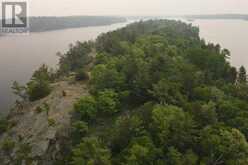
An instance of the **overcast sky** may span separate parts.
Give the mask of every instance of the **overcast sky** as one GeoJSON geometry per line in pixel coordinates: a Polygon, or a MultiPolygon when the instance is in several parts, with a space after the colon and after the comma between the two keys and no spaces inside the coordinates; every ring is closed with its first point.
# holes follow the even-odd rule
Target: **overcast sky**
{"type": "Polygon", "coordinates": [[[69,15],[159,15],[192,14],[207,14],[230,13],[235,13],[248,14],[248,0],[29,0],[30,15],[35,16],[43,15],[49,16],[56,15],[54,16],[69,15]]]}

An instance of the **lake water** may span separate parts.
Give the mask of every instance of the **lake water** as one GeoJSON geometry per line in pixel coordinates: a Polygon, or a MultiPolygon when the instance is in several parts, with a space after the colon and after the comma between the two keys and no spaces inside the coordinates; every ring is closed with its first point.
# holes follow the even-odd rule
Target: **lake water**
{"type": "MultiPolygon", "coordinates": [[[[63,30],[39,33],[35,33],[25,36],[12,36],[0,37],[0,112],[4,113],[8,112],[9,105],[14,101],[14,98],[10,88],[11,85],[14,80],[23,83],[27,82],[35,69],[37,69],[43,62],[51,66],[55,66],[59,60],[55,53],[59,51],[63,52],[67,50],[70,43],[73,43],[78,40],[83,41],[95,39],[100,33],[110,31],[124,26],[130,22],[126,23],[116,24],[107,26],[93,27],[63,30]]],[[[248,21],[236,20],[195,20],[192,24],[200,27],[200,36],[207,41],[218,43],[224,48],[231,50],[231,57],[230,61],[232,65],[237,66],[243,65],[248,69],[248,47],[247,43],[248,39],[248,21]]]]}
{"type": "Polygon", "coordinates": [[[30,33],[29,35],[15,36],[8,36],[0,37],[0,113],[6,114],[9,110],[11,104],[15,101],[15,97],[12,93],[11,86],[13,81],[17,81],[23,84],[27,82],[30,78],[34,70],[36,70],[40,65],[44,63],[55,67],[58,62],[58,58],[56,55],[57,51],[64,52],[68,49],[68,45],[77,41],[83,41],[92,40],[96,38],[99,34],[120,28],[132,22],[133,21],[127,21],[129,22],[115,24],[106,26],[102,26],[81,28],[70,29],[54,31],[38,33],[30,33]]]}
{"type": "Polygon", "coordinates": [[[231,51],[231,55],[230,62],[233,66],[239,67],[242,65],[246,67],[248,70],[248,21],[242,20],[196,20],[192,22],[192,24],[200,27],[200,36],[209,42],[209,41],[217,44],[218,43],[220,44],[222,48],[226,48],[231,51]]]}

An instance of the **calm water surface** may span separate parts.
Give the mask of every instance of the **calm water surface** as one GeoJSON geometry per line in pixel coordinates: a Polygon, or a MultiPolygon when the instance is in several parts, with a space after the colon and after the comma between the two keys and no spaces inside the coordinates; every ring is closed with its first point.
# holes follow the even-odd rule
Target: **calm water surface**
{"type": "MultiPolygon", "coordinates": [[[[67,50],[70,43],[73,43],[78,40],[83,41],[95,39],[100,33],[116,29],[124,26],[130,22],[126,23],[116,24],[108,26],[94,27],[72,29],[31,34],[26,36],[14,36],[0,37],[0,112],[5,113],[8,111],[9,107],[14,100],[10,87],[13,81],[16,80],[19,82],[24,83],[28,81],[34,70],[38,68],[43,62],[51,66],[56,66],[58,59],[56,52],[63,52],[67,50]]],[[[224,48],[231,50],[231,57],[230,61],[232,65],[237,66],[243,65],[248,69],[248,21],[236,20],[195,20],[192,24],[200,27],[200,36],[207,41],[218,43],[224,48]]]]}
{"type": "Polygon", "coordinates": [[[28,35],[22,36],[8,36],[0,37],[0,113],[7,113],[11,105],[15,99],[10,88],[13,81],[17,81],[21,83],[26,83],[30,78],[34,70],[38,68],[41,64],[45,63],[49,65],[55,67],[58,62],[58,58],[56,55],[57,51],[64,52],[67,50],[70,43],[75,43],[75,41],[83,41],[92,40],[96,38],[99,34],[113,30],[124,26],[132,22],[130,21],[127,22],[105,26],[79,28],[62,30],[38,33],[32,33],[28,35]]]}
{"type": "Polygon", "coordinates": [[[223,47],[221,48],[226,48],[230,50],[231,52],[231,56],[230,61],[233,66],[239,67],[242,65],[246,67],[248,70],[248,21],[242,20],[197,20],[192,23],[192,24],[200,27],[200,36],[206,40],[208,42],[218,43],[223,47]]]}

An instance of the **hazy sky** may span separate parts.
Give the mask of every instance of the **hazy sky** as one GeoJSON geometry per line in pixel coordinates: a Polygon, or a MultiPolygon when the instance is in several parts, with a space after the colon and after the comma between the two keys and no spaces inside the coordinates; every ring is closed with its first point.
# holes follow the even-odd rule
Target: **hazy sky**
{"type": "Polygon", "coordinates": [[[29,0],[30,11],[30,15],[36,15],[34,16],[43,15],[57,15],[55,16],[64,15],[162,15],[185,14],[205,14],[228,13],[248,13],[248,0],[29,0]]]}

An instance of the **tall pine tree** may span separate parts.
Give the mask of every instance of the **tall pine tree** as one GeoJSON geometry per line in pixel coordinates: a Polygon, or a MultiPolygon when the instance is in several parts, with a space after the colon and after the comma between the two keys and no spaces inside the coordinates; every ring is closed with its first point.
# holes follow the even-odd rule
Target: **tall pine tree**
{"type": "Polygon", "coordinates": [[[241,83],[246,83],[247,81],[247,79],[246,70],[244,66],[241,66],[239,70],[238,78],[238,82],[241,83]]]}

